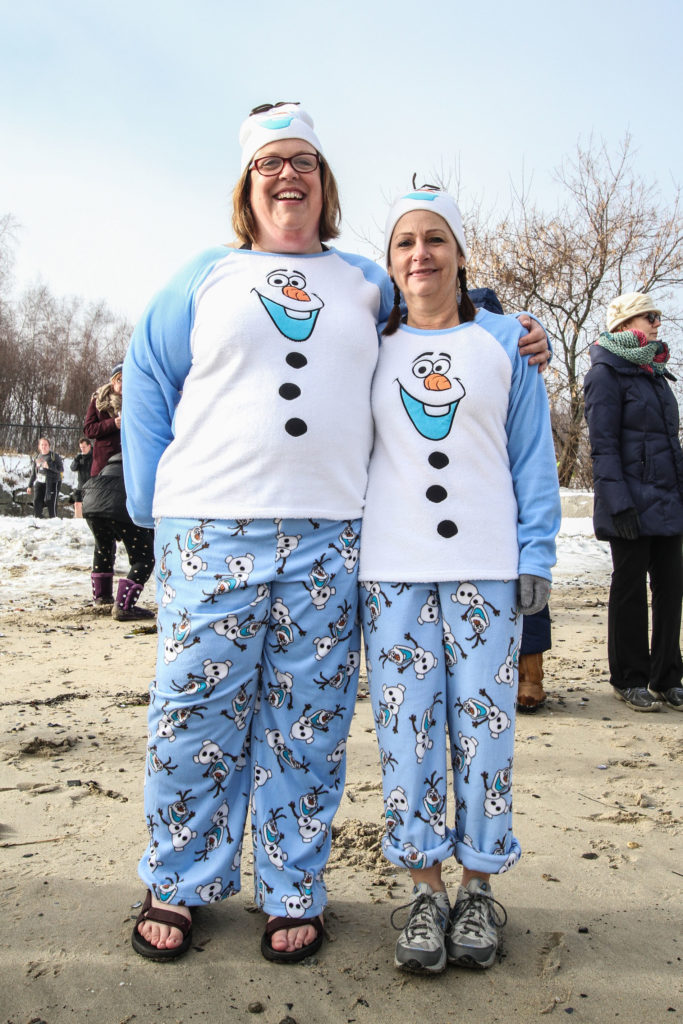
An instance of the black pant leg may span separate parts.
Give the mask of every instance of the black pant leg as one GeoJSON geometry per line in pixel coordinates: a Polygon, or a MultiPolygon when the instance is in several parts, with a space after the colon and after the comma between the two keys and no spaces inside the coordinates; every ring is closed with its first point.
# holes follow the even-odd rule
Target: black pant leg
{"type": "Polygon", "coordinates": [[[55,518],[57,515],[57,505],[59,490],[59,485],[54,485],[46,484],[45,502],[47,511],[48,518],[55,518]]]}
{"type": "Polygon", "coordinates": [[[613,568],[608,607],[608,656],[611,685],[619,689],[648,686],[650,674],[647,587],[647,575],[650,558],[650,537],[641,537],[635,540],[626,540],[615,538],[610,540],[613,568]]]}
{"type": "Polygon", "coordinates": [[[87,516],[86,521],[93,535],[95,542],[95,548],[93,556],[93,572],[100,573],[112,573],[114,569],[116,550],[116,537],[112,521],[101,517],[87,516]]]}
{"type": "Polygon", "coordinates": [[[33,486],[33,506],[34,516],[37,518],[42,518],[43,510],[45,503],[45,484],[41,482],[35,482],[33,486]]]}
{"type": "Polygon", "coordinates": [[[652,538],[649,569],[652,598],[651,685],[652,690],[661,691],[680,686],[683,675],[683,665],[680,648],[681,609],[683,597],[683,549],[681,536],[652,538]]]}
{"type": "Polygon", "coordinates": [[[142,587],[146,583],[152,573],[154,566],[154,530],[138,526],[130,521],[117,523],[117,536],[124,543],[130,564],[129,578],[142,587]]]}

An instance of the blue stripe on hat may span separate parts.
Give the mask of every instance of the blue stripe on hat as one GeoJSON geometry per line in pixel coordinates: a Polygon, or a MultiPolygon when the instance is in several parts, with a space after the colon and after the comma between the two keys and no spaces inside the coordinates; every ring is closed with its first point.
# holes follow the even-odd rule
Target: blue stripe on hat
{"type": "Polygon", "coordinates": [[[278,130],[284,128],[289,127],[294,119],[293,116],[282,116],[278,117],[274,117],[260,123],[262,127],[273,130],[278,130]]]}

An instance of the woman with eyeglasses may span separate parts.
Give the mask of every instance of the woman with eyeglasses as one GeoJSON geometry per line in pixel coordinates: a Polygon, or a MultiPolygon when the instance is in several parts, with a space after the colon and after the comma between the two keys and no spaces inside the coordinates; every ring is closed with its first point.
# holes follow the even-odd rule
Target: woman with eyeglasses
{"type": "Polygon", "coordinates": [[[596,537],[610,542],[613,566],[608,608],[608,657],[611,683],[616,697],[638,712],[658,711],[664,704],[675,710],[683,710],[683,666],[680,649],[681,606],[683,598],[683,455],[679,439],[679,410],[669,382],[675,379],[667,368],[669,349],[659,338],[661,314],[650,294],[635,292],[619,295],[607,308],[606,329],[590,349],[591,367],[585,378],[585,412],[589,430],[594,480],[594,526],[596,537]],[[652,626],[649,634],[647,587],[648,576],[652,597],[652,626]]]}
{"type": "MultiPolygon", "coordinates": [[[[157,672],[151,691],[145,804],[150,840],[139,869],[148,891],[131,939],[138,954],[164,960],[184,954],[191,942],[190,908],[218,901],[239,891],[241,845],[247,810],[251,809],[256,903],[269,915],[261,946],[265,958],[289,964],[316,952],[323,939],[322,911],[327,901],[324,873],[331,844],[331,822],[343,794],[346,742],[355,702],[360,654],[356,585],[360,527],[372,438],[370,387],[378,352],[377,324],[390,313],[393,291],[384,270],[370,261],[326,246],[339,233],[338,189],[309,116],[297,103],[257,107],[241,126],[242,174],[233,194],[233,226],[238,241],[202,253],[154,299],[135,330],[126,359],[123,434],[130,513],[139,524],[155,525],[159,615],[157,672]]],[[[532,337],[536,363],[546,360],[546,336],[538,329],[532,337]]]]}
{"type": "Polygon", "coordinates": [[[370,462],[359,573],[367,666],[383,776],[385,815],[384,854],[392,863],[409,871],[413,884],[411,902],[391,916],[400,934],[395,947],[395,966],[404,971],[435,975],[448,964],[486,969],[495,962],[505,911],[493,897],[489,878],[509,870],[519,859],[520,845],[512,830],[513,755],[518,656],[523,615],[537,612],[547,603],[561,506],[544,381],[519,354],[520,323],[514,317],[494,315],[476,305],[466,283],[467,249],[459,207],[448,193],[422,188],[398,198],[389,211],[385,233],[386,262],[395,287],[395,304],[384,332],[372,389],[375,442],[370,462]],[[442,874],[442,862],[455,857],[463,868],[461,884],[451,908],[442,874]],[[449,761],[454,783],[454,822],[448,812],[449,761]]]}

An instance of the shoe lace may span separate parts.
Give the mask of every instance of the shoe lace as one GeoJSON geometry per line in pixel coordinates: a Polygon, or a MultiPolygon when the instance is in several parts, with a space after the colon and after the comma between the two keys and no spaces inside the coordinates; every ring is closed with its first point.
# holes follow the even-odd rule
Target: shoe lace
{"type": "Polygon", "coordinates": [[[503,905],[490,894],[479,892],[472,893],[466,891],[465,897],[458,900],[458,910],[457,914],[458,922],[466,932],[476,933],[490,921],[498,928],[504,927],[507,922],[507,913],[503,905]],[[463,902],[465,907],[460,909],[463,902]]]}
{"type": "Polygon", "coordinates": [[[419,893],[413,901],[395,908],[390,917],[391,924],[394,929],[400,931],[406,930],[408,936],[412,939],[423,939],[428,938],[435,924],[439,927],[439,919],[443,916],[440,911],[433,897],[425,893],[419,893]],[[407,909],[409,910],[409,914],[402,924],[397,924],[395,920],[396,915],[407,909]]]}

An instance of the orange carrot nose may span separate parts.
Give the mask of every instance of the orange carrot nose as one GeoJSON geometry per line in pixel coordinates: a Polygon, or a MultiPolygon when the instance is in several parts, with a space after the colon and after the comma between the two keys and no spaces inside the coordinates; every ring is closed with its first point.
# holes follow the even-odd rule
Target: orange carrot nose
{"type": "Polygon", "coordinates": [[[441,391],[447,390],[451,388],[451,383],[443,374],[437,373],[431,373],[425,378],[424,383],[425,386],[428,390],[441,391]]]}
{"type": "Polygon", "coordinates": [[[311,301],[309,296],[305,291],[290,285],[288,285],[283,288],[283,294],[288,297],[300,301],[311,301]]]}

